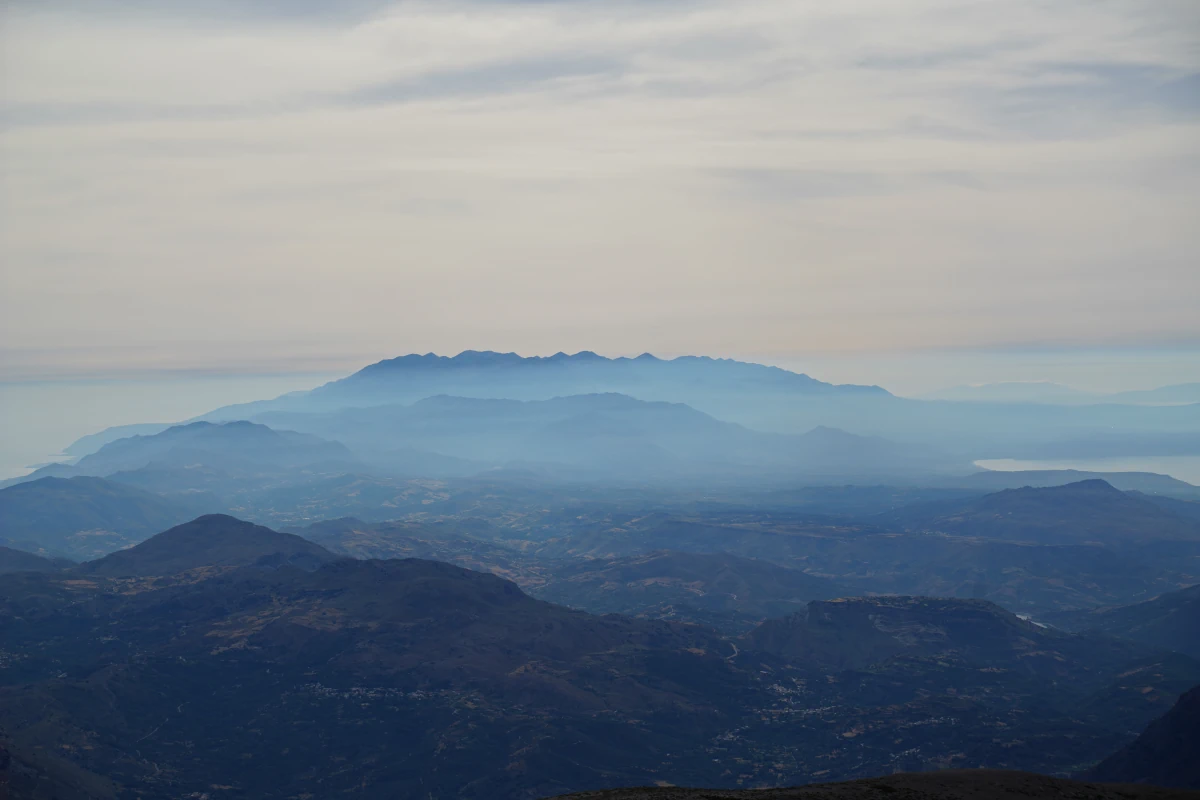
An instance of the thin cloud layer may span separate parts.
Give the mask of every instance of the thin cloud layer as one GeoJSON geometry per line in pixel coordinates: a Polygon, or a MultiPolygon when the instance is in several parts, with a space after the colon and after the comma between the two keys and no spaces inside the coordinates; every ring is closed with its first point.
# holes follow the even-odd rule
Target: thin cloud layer
{"type": "Polygon", "coordinates": [[[181,367],[379,354],[486,346],[532,353],[576,349],[752,354],[1051,342],[1095,345],[1200,339],[1197,201],[1200,180],[1200,11],[1193,3],[993,2],[587,2],[256,4],[253,13],[233,3],[11,3],[3,10],[0,92],[0,251],[4,264],[0,312],[7,374],[69,371],[99,358],[117,369],[164,361],[181,367]]]}

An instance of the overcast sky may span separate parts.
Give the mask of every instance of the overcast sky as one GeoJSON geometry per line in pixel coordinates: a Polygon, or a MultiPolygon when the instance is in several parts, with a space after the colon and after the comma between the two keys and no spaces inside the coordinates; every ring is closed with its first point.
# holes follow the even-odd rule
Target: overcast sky
{"type": "Polygon", "coordinates": [[[7,1],[0,15],[0,379],[106,374],[155,367],[244,371],[334,370],[397,353],[490,348],[522,352],[693,353],[782,360],[935,348],[1193,346],[1200,331],[1200,2],[869,0],[862,2],[620,0],[429,2],[7,1]]]}

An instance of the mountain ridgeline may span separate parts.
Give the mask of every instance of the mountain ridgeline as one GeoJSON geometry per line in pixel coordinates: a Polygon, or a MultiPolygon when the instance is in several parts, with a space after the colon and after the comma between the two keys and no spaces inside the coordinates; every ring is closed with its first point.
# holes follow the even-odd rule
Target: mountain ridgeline
{"type": "Polygon", "coordinates": [[[455,356],[409,355],[377,362],[347,377],[306,392],[293,393],[275,399],[217,409],[203,418],[214,421],[255,420],[270,412],[326,414],[345,409],[410,404],[439,395],[480,399],[543,400],[578,395],[617,393],[643,400],[684,404],[720,419],[761,431],[797,434],[823,426],[968,454],[973,458],[1033,458],[1048,452],[1057,457],[1094,454],[1096,446],[1113,447],[1112,434],[1120,434],[1121,455],[1179,454],[1182,436],[1191,448],[1200,446],[1200,403],[1169,405],[1125,405],[1109,403],[1075,406],[1046,403],[965,402],[905,399],[876,386],[832,384],[780,368],[725,359],[689,356],[666,360],[647,354],[634,358],[608,358],[589,352],[524,358],[513,353],[467,351],[455,356]]]}

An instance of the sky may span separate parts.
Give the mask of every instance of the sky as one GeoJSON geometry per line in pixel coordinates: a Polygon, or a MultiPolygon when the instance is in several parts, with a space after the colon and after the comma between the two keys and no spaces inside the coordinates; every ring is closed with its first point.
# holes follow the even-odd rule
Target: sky
{"type": "Polygon", "coordinates": [[[420,2],[10,0],[0,5],[0,383],[170,375],[337,373],[401,353],[474,349],[731,356],[810,369],[819,378],[888,384],[888,366],[941,358],[941,385],[988,380],[980,364],[998,364],[997,380],[1062,378],[1074,370],[1089,388],[1119,389],[1200,379],[1200,8],[1194,0],[848,0],[836,3],[787,0],[580,0],[420,2]]]}

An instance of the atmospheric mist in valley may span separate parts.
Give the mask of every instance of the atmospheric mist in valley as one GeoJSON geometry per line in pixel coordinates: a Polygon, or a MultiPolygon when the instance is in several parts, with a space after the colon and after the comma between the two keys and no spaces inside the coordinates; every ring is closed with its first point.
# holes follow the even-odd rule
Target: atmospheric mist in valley
{"type": "Polygon", "coordinates": [[[1036,798],[1171,800],[1200,796],[1200,5],[1186,0],[886,0],[372,0],[239,3],[233,0],[11,0],[0,5],[0,797],[22,800],[418,799],[741,800],[1036,798]]]}

